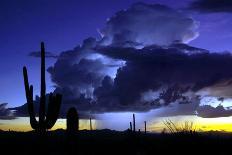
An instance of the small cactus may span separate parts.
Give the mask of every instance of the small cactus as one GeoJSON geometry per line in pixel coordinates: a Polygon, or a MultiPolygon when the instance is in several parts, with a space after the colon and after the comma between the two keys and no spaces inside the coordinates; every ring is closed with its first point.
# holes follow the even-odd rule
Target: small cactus
{"type": "Polygon", "coordinates": [[[90,117],[90,130],[92,131],[93,130],[92,125],[92,119],[90,117]]]}
{"type": "Polygon", "coordinates": [[[132,123],[130,121],[130,131],[132,131],[132,123]]]}
{"type": "Polygon", "coordinates": [[[147,132],[147,123],[148,122],[144,121],[144,129],[145,135],[147,132]]]}
{"type": "Polygon", "coordinates": [[[67,120],[66,126],[67,124],[67,131],[70,133],[74,133],[78,131],[79,129],[79,117],[77,112],[75,108],[73,107],[68,110],[66,120],[67,118],[66,122],[67,120]]]}

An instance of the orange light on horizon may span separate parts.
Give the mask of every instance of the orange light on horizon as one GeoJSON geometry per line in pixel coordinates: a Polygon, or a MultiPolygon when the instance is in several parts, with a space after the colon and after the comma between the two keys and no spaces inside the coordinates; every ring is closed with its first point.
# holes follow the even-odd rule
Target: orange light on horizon
{"type": "MultiPolygon", "coordinates": [[[[147,121],[147,130],[149,131],[156,132],[160,132],[166,127],[163,122],[164,121],[169,119],[170,120],[178,126],[182,126],[186,121],[191,122],[193,122],[193,128],[197,130],[198,131],[215,131],[232,132],[232,117],[211,118],[203,118],[195,116],[177,116],[173,117],[163,117],[155,118],[149,121],[147,121]]],[[[20,117],[14,120],[0,120],[0,129],[6,131],[10,130],[17,131],[21,131],[25,132],[27,131],[31,131],[32,129],[29,123],[29,118],[25,117],[20,117]]],[[[52,129],[52,130],[61,129],[66,129],[66,119],[58,119],[55,125],[52,129]]],[[[90,129],[90,125],[89,120],[85,119],[81,119],[79,123],[79,126],[80,130],[86,129],[88,130],[90,129]]],[[[105,128],[102,122],[106,121],[108,120],[92,120],[92,123],[93,129],[100,129],[105,128]]],[[[139,124],[136,125],[143,127],[143,125],[139,124]]]]}
{"type": "Polygon", "coordinates": [[[185,122],[193,123],[193,129],[196,129],[196,131],[219,131],[228,132],[232,132],[232,117],[228,117],[212,118],[203,118],[196,116],[176,116],[174,117],[164,117],[160,118],[160,121],[154,120],[155,123],[151,123],[153,124],[149,126],[150,130],[156,132],[162,132],[164,128],[168,129],[167,128],[163,122],[163,121],[167,120],[171,120],[177,127],[181,127],[183,126],[185,122]]]}
{"type": "MultiPolygon", "coordinates": [[[[29,122],[30,122],[28,117],[20,117],[13,120],[0,120],[0,129],[6,131],[10,130],[13,131],[23,131],[21,132],[31,131],[32,129],[29,122]]],[[[66,129],[66,119],[58,119],[56,123],[52,129],[50,130],[62,129],[66,129]]],[[[90,129],[90,125],[89,120],[85,119],[81,119],[79,122],[79,129],[82,130],[86,129],[88,130],[90,129]]],[[[96,121],[94,120],[92,120],[92,125],[93,129],[96,129],[96,121]]]]}

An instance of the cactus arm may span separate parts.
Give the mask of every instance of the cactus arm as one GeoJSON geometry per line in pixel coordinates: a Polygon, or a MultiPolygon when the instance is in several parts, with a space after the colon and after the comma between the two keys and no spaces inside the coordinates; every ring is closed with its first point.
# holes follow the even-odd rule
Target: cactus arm
{"type": "Polygon", "coordinates": [[[49,95],[49,97],[47,109],[46,118],[45,122],[46,126],[46,129],[48,129],[52,128],[53,124],[53,121],[51,121],[53,118],[54,111],[53,107],[56,107],[54,106],[55,98],[51,92],[49,95]]]}
{"type": "Polygon", "coordinates": [[[30,102],[28,102],[28,109],[30,117],[30,123],[32,128],[36,130],[38,129],[38,123],[36,119],[34,111],[33,98],[33,87],[31,84],[30,89],[30,102]]]}
{"type": "Polygon", "coordinates": [[[46,88],[45,73],[45,51],[44,44],[42,41],[41,46],[41,84],[40,101],[39,116],[39,124],[42,126],[46,125],[44,124],[45,118],[45,109],[46,95],[45,97],[46,92],[46,88]]]}
{"type": "Polygon", "coordinates": [[[26,96],[28,108],[28,112],[30,117],[30,122],[31,126],[33,129],[37,129],[38,127],[38,123],[35,117],[33,102],[33,88],[32,84],[29,88],[28,76],[26,67],[23,68],[24,81],[26,96]]]}
{"type": "Polygon", "coordinates": [[[62,101],[62,95],[58,94],[54,96],[51,92],[49,96],[49,101],[48,106],[46,118],[46,129],[51,129],[53,127],[59,116],[59,113],[62,101]]]}
{"type": "Polygon", "coordinates": [[[55,102],[56,99],[51,92],[49,95],[49,99],[47,109],[45,124],[46,124],[46,129],[51,129],[52,127],[55,123],[53,123],[57,120],[55,118],[55,121],[52,120],[54,120],[55,108],[54,110],[55,105],[56,107],[55,102]]]}

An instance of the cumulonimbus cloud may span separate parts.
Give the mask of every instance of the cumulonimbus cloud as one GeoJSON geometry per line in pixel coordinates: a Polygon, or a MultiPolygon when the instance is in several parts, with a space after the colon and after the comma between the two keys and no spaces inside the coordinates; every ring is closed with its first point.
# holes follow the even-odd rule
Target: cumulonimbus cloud
{"type": "Polygon", "coordinates": [[[103,45],[107,45],[122,46],[122,45],[129,46],[146,46],[154,44],[164,45],[168,45],[172,43],[177,40],[183,43],[187,43],[192,40],[196,38],[198,35],[197,27],[198,29],[198,23],[190,17],[185,14],[175,10],[163,5],[155,4],[136,3],[128,9],[117,12],[115,15],[108,20],[105,27],[100,32],[103,38],[101,42],[103,45]]]}
{"type": "MultiPolygon", "coordinates": [[[[232,55],[228,53],[212,53],[207,50],[190,46],[184,43],[196,37],[197,33],[196,29],[197,23],[191,18],[179,12],[162,5],[151,5],[140,3],[134,5],[127,10],[118,12],[114,17],[110,18],[102,32],[103,36],[101,40],[90,38],[84,40],[82,45],[78,46],[71,50],[62,52],[54,65],[48,68],[52,80],[55,84],[55,91],[63,94],[63,101],[61,113],[61,117],[65,115],[68,108],[72,106],[76,107],[82,116],[87,116],[94,113],[99,113],[119,111],[145,111],[175,104],[177,105],[176,115],[181,114],[194,113],[196,107],[200,105],[198,92],[205,88],[209,88],[222,81],[232,80],[232,55]],[[182,112],[177,110],[182,109],[182,112]]],[[[22,115],[26,108],[26,104],[18,109],[22,115]]]]}
{"type": "MultiPolygon", "coordinates": [[[[115,64],[118,60],[127,62],[123,66],[119,67],[115,76],[110,76],[102,58],[100,68],[95,61],[89,67],[87,58],[80,59],[79,61],[67,61],[67,55],[60,55],[61,62],[55,64],[56,73],[50,71],[53,79],[57,87],[55,91],[64,94],[64,101],[62,107],[62,116],[65,115],[65,111],[72,106],[76,106],[83,115],[98,113],[118,111],[147,111],[165,106],[173,105],[173,103],[177,104],[175,109],[176,115],[180,114],[193,114],[196,110],[199,116],[208,117],[216,116],[215,109],[212,108],[206,111],[200,107],[200,102],[198,96],[198,92],[207,88],[213,87],[217,84],[227,80],[230,81],[232,77],[232,72],[230,68],[232,65],[232,55],[229,53],[211,53],[206,50],[189,46],[184,44],[173,44],[169,46],[153,46],[145,47],[141,49],[109,46],[105,47],[99,46],[91,49],[94,54],[98,54],[104,57],[109,57],[115,64]],[[81,73],[77,71],[84,69],[81,73]],[[93,78],[98,76],[102,78],[93,78]],[[80,65],[81,62],[85,65],[80,65]],[[62,75],[57,76],[57,73],[62,75]],[[87,75],[81,78],[85,74],[87,75]],[[64,58],[66,59],[64,63],[64,58]]],[[[68,58],[75,60],[72,54],[68,58]]],[[[231,115],[226,110],[226,116],[231,115]]],[[[222,116],[222,112],[217,116],[222,116]]]]}

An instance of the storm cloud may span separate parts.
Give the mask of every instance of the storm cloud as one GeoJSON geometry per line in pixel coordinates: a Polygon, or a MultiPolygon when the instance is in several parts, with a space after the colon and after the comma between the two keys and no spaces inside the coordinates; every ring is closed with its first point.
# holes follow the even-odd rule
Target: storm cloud
{"type": "MultiPolygon", "coordinates": [[[[168,115],[175,115],[198,114],[200,116],[207,117],[203,113],[208,110],[201,110],[197,113],[197,108],[200,107],[200,99],[203,95],[200,92],[210,88],[224,81],[230,81],[232,78],[232,55],[229,53],[213,53],[205,49],[190,46],[187,43],[199,35],[196,29],[198,25],[196,21],[182,13],[165,6],[156,4],[152,5],[142,3],[138,3],[131,6],[129,9],[118,12],[111,18],[107,22],[105,27],[101,31],[102,38],[99,40],[90,37],[84,40],[82,44],[77,46],[73,50],[64,51],[59,55],[55,64],[47,69],[55,86],[55,93],[59,93],[64,94],[61,115],[62,118],[70,107],[76,107],[82,117],[86,117],[90,115],[108,112],[137,111],[141,112],[170,107],[174,107],[174,110],[170,110],[168,115]]],[[[26,109],[24,105],[21,109],[26,109]]]]}
{"type": "MultiPolygon", "coordinates": [[[[211,53],[206,50],[189,46],[185,44],[176,43],[169,46],[159,46],[157,45],[145,47],[141,49],[106,46],[105,47],[99,46],[91,49],[93,54],[99,55],[99,57],[104,57],[104,59],[95,60],[88,65],[88,59],[83,58],[70,66],[61,68],[57,68],[57,72],[63,76],[59,77],[50,70],[52,77],[62,82],[54,81],[57,85],[56,91],[64,94],[64,107],[74,105],[82,112],[88,111],[94,113],[110,112],[115,111],[147,111],[169,105],[174,103],[183,105],[192,104],[199,105],[198,92],[207,87],[213,86],[218,83],[224,80],[230,80],[232,77],[232,71],[229,69],[232,64],[232,57],[230,53],[211,53]],[[104,63],[105,59],[112,59],[113,62],[123,61],[127,63],[119,67],[118,65],[115,77],[111,76],[107,71],[110,67],[104,63]],[[81,68],[84,72],[77,73],[81,68]],[[59,72],[63,68],[64,72],[59,72]],[[67,71],[71,68],[72,72],[67,71]]],[[[59,66],[57,62],[54,68],[59,67],[63,67],[63,64],[59,66]]],[[[64,62],[64,54],[59,60],[64,62]]],[[[192,113],[197,110],[189,108],[192,113]]],[[[67,64],[71,61],[65,60],[67,64]]],[[[188,113],[186,110],[181,113],[188,113]]]]}
{"type": "Polygon", "coordinates": [[[203,105],[205,106],[200,106],[197,111],[197,112],[200,117],[207,118],[225,117],[232,116],[232,109],[223,107],[222,105],[218,105],[217,107],[213,107],[209,105],[203,105]]]}
{"type": "Polygon", "coordinates": [[[136,3],[128,9],[117,12],[113,17],[109,18],[104,28],[100,32],[103,38],[101,42],[103,45],[126,46],[146,46],[154,44],[164,45],[168,45],[172,43],[177,40],[183,43],[187,43],[194,39],[198,36],[197,27],[198,29],[198,23],[190,17],[183,13],[175,10],[163,5],[155,4],[136,3]]]}
{"type": "Polygon", "coordinates": [[[187,48],[182,49],[174,48],[172,47],[178,47],[181,45],[173,46],[163,48],[155,46],[147,47],[142,49],[109,47],[101,48],[98,50],[102,53],[111,57],[127,61],[126,65],[122,67],[118,70],[116,78],[114,80],[114,90],[111,92],[115,93],[121,103],[126,105],[135,103],[140,101],[141,94],[149,90],[156,91],[164,90],[158,96],[166,105],[179,99],[189,100],[187,96],[183,96],[184,92],[191,91],[196,92],[202,89],[213,85],[223,80],[230,80],[232,77],[232,72],[229,67],[232,65],[232,56],[228,53],[221,54],[217,53],[209,53],[205,50],[193,53],[192,51],[186,53],[186,49],[196,49],[185,45],[187,48]]]}
{"type": "Polygon", "coordinates": [[[193,2],[192,2],[190,6],[191,9],[201,12],[210,13],[222,12],[226,12],[231,13],[232,11],[232,1],[230,0],[197,0],[193,2]]]}
{"type": "Polygon", "coordinates": [[[4,103],[0,104],[0,119],[4,119],[2,120],[6,119],[9,120],[10,119],[14,119],[15,118],[12,111],[6,107],[7,105],[7,103],[4,103]]]}
{"type": "Polygon", "coordinates": [[[108,74],[112,75],[116,73],[117,68],[121,66],[121,61],[116,61],[110,58],[107,58],[103,55],[97,53],[92,50],[96,45],[96,41],[93,37],[85,40],[81,46],[78,46],[72,50],[68,51],[62,52],[54,65],[48,68],[48,71],[51,75],[51,80],[55,83],[57,88],[55,92],[67,92],[67,96],[72,96],[73,98],[78,97],[82,94],[84,94],[88,97],[92,97],[93,92],[94,88],[100,86],[102,79],[108,74]]]}
{"type": "Polygon", "coordinates": [[[142,3],[138,3],[131,6],[129,9],[117,12],[114,16],[107,21],[105,28],[102,29],[102,40],[97,40],[93,38],[89,38],[83,41],[82,45],[78,46],[72,50],[62,52],[54,65],[48,69],[56,88],[55,92],[64,94],[63,110],[71,106],[76,106],[80,112],[87,113],[97,113],[117,111],[147,111],[169,105],[174,103],[183,105],[186,104],[199,104],[197,92],[206,87],[209,87],[223,80],[227,80],[232,78],[232,73],[229,68],[232,64],[232,58],[231,54],[227,53],[220,54],[211,52],[207,50],[190,46],[184,43],[189,41],[197,36],[197,22],[188,16],[170,8],[162,5],[150,5],[142,3]]]}

